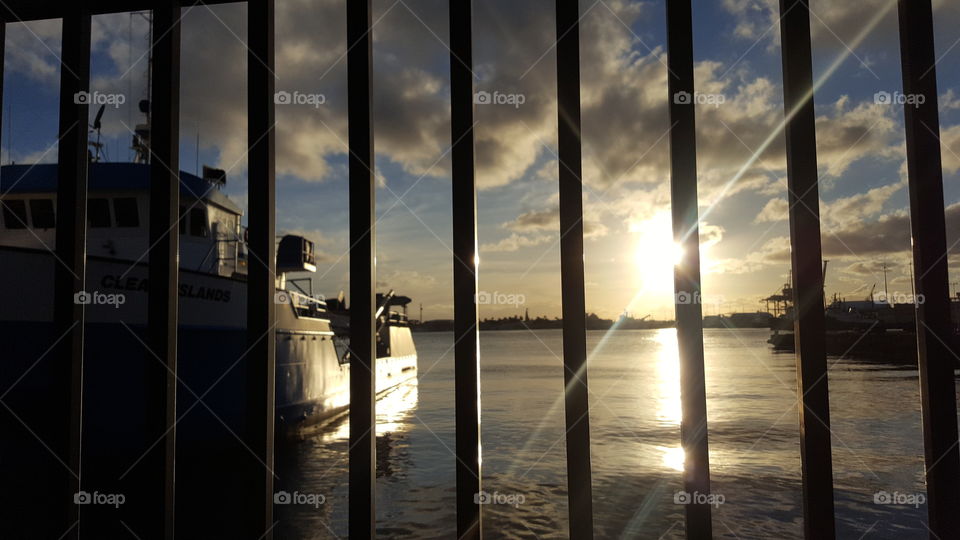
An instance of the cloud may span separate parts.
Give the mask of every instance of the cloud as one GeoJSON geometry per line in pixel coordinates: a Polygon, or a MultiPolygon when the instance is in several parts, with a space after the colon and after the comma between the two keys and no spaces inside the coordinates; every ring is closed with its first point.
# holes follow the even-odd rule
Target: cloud
{"type": "Polygon", "coordinates": [[[729,258],[717,260],[714,264],[713,269],[715,273],[740,274],[753,273],[773,265],[780,265],[789,264],[791,259],[790,240],[786,235],[768,239],[761,247],[740,257],[729,258]]]}
{"type": "MultiPolygon", "coordinates": [[[[660,45],[649,48],[628,29],[641,21],[652,20],[656,12],[643,3],[612,0],[585,12],[581,29],[583,176],[588,188],[601,192],[621,183],[634,187],[661,184],[669,180],[666,54],[660,45]]],[[[482,190],[503,186],[529,174],[551,178],[550,163],[533,171],[542,156],[556,160],[556,62],[553,13],[536,3],[491,1],[476,9],[475,82],[476,90],[524,95],[523,105],[477,105],[475,126],[477,181],[482,190]]],[[[449,34],[446,2],[427,0],[413,4],[376,3],[374,17],[374,128],[377,159],[393,161],[410,174],[445,178],[449,173],[449,52],[443,42],[449,34]]],[[[342,177],[342,170],[330,162],[347,156],[345,7],[337,0],[290,0],[277,5],[276,74],[278,91],[323,94],[326,103],[318,107],[290,105],[277,106],[277,172],[311,182],[342,177]]],[[[708,203],[747,190],[769,192],[785,168],[782,136],[776,132],[783,116],[779,84],[739,66],[732,70],[716,61],[701,61],[695,65],[698,92],[725,96],[723,105],[697,107],[701,199],[708,203]],[[755,152],[759,159],[745,167],[755,152]]],[[[246,6],[231,5],[190,8],[183,17],[183,64],[181,100],[184,131],[200,130],[202,148],[218,152],[218,166],[242,175],[246,164],[246,6]]],[[[843,98],[817,118],[821,163],[831,174],[840,175],[857,159],[887,152],[894,123],[892,113],[867,104],[852,105],[843,98]]],[[[144,94],[141,68],[128,65],[142,56],[146,22],[123,14],[96,18],[95,47],[115,64],[97,77],[98,85],[144,94]],[[135,22],[131,41],[127,22],[135,22]]],[[[54,82],[57,65],[39,41],[14,24],[9,39],[29,45],[19,52],[11,46],[11,68],[54,82]]],[[[762,14],[772,3],[728,0],[725,5],[750,18],[762,14]]],[[[125,134],[128,115],[124,108],[106,119],[104,134],[125,134]]],[[[29,27],[52,41],[58,40],[58,25],[42,22],[29,27]]],[[[745,26],[737,34],[753,35],[745,26]]]]}
{"type": "Polygon", "coordinates": [[[831,256],[842,257],[867,257],[883,254],[901,252],[909,248],[910,244],[910,228],[909,215],[904,211],[897,211],[890,214],[885,215],[874,221],[852,221],[841,227],[827,231],[822,236],[822,249],[825,257],[831,256]]]}
{"type": "Polygon", "coordinates": [[[33,21],[27,24],[17,23],[7,25],[6,35],[5,70],[18,73],[57,88],[59,84],[59,62],[58,57],[60,49],[61,33],[61,25],[60,20],[52,20],[33,21]]]}
{"type": "Polygon", "coordinates": [[[857,261],[846,266],[843,270],[843,272],[860,276],[873,276],[882,275],[884,271],[884,265],[889,272],[898,270],[900,266],[898,263],[893,263],[885,261],[870,260],[872,261],[857,261]]]}
{"type": "MultiPolygon", "coordinates": [[[[897,210],[872,219],[853,218],[844,220],[841,225],[822,229],[821,239],[823,255],[827,258],[852,258],[865,263],[880,255],[908,253],[911,245],[911,226],[909,214],[906,210],[897,210]]],[[[945,212],[947,239],[947,246],[951,255],[960,254],[960,203],[955,203],[946,207],[945,212]]],[[[770,262],[779,262],[790,259],[784,257],[782,251],[773,250],[768,247],[775,242],[784,242],[789,250],[789,239],[785,238],[769,240],[759,252],[764,253],[763,260],[770,262]]]]}
{"type": "Polygon", "coordinates": [[[559,211],[558,206],[550,209],[537,211],[531,211],[523,213],[517,217],[514,221],[506,223],[504,227],[519,231],[524,231],[550,229],[557,229],[559,226],[559,211]]]}
{"type": "Polygon", "coordinates": [[[784,221],[788,219],[789,204],[786,199],[782,198],[774,198],[769,200],[754,220],[754,223],[775,222],[784,221]]]}
{"type": "Polygon", "coordinates": [[[523,235],[516,233],[512,233],[511,235],[496,242],[481,245],[481,252],[515,252],[522,248],[545,244],[556,237],[544,234],[534,235],[523,235]]]}
{"type": "Polygon", "coordinates": [[[861,102],[852,107],[848,96],[841,96],[830,106],[832,114],[824,114],[817,117],[816,124],[818,162],[823,170],[823,174],[839,178],[854,162],[867,156],[893,158],[898,157],[902,151],[898,143],[901,137],[898,122],[895,117],[896,108],[870,102],[861,102]]]}
{"type": "Polygon", "coordinates": [[[960,125],[956,125],[949,127],[943,127],[941,124],[941,152],[943,172],[947,174],[956,174],[960,169],[960,155],[957,154],[960,152],[960,125]]]}
{"type": "MultiPolygon", "coordinates": [[[[853,216],[838,220],[836,225],[824,226],[821,232],[821,245],[824,258],[848,263],[844,269],[845,273],[858,276],[869,275],[876,276],[883,273],[879,266],[885,263],[892,269],[909,264],[911,240],[911,226],[909,214],[906,210],[897,210],[869,219],[878,212],[879,205],[874,208],[855,212],[853,216]]],[[[767,267],[790,264],[790,239],[786,235],[768,239],[760,248],[741,257],[721,259],[714,262],[713,271],[734,274],[752,273],[767,267]]],[[[960,202],[946,206],[945,213],[948,251],[951,265],[960,264],[960,202]]],[[[903,186],[895,185],[885,186],[864,194],[842,199],[837,208],[855,206],[854,200],[871,198],[870,192],[889,191],[903,186]]]]}
{"type": "MultiPolygon", "coordinates": [[[[898,38],[897,0],[863,0],[856,2],[836,2],[829,0],[812,0],[809,4],[811,12],[811,37],[817,47],[828,52],[849,52],[850,48],[861,59],[857,64],[871,66],[870,55],[861,49],[898,49],[898,38]],[[859,42],[863,47],[856,47],[859,42]]],[[[779,5],[777,0],[723,0],[723,7],[733,16],[736,23],[734,35],[751,44],[765,42],[769,48],[780,44],[779,5]]],[[[939,24],[942,20],[944,25],[956,24],[959,14],[952,10],[943,8],[951,5],[949,0],[933,0],[932,4],[939,24]]]]}
{"type": "MultiPolygon", "coordinates": [[[[555,231],[558,235],[560,230],[559,213],[559,206],[554,206],[548,209],[528,211],[520,214],[516,219],[505,223],[502,227],[517,232],[528,232],[555,231]]],[[[601,222],[588,219],[584,217],[583,223],[584,237],[589,239],[603,236],[607,234],[608,228],[601,222]]]]}
{"type": "Polygon", "coordinates": [[[701,247],[710,247],[719,243],[723,238],[725,231],[723,227],[705,222],[701,222],[699,226],[699,238],[701,247]]]}
{"type": "Polygon", "coordinates": [[[412,270],[394,270],[384,273],[378,274],[377,287],[384,289],[388,289],[398,286],[402,286],[406,284],[415,283],[432,287],[438,285],[439,282],[436,276],[412,270]]]}
{"type": "Polygon", "coordinates": [[[835,199],[829,202],[821,202],[821,220],[826,231],[834,227],[843,227],[852,223],[861,223],[880,214],[884,207],[890,201],[891,197],[905,187],[904,181],[891,184],[871,189],[865,192],[835,199]]]}

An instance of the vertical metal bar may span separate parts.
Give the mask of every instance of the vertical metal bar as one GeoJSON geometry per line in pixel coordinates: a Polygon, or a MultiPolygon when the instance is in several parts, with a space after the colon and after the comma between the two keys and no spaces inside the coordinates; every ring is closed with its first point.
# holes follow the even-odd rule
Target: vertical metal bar
{"type": "Polygon", "coordinates": [[[829,397],[824,330],[823,278],[821,266],[821,246],[817,164],[809,8],[804,0],[780,0],[786,143],[793,287],[795,292],[794,306],[795,345],[796,349],[802,474],[803,479],[804,529],[806,538],[828,539],[835,537],[829,397]]]}
{"type": "Polygon", "coordinates": [[[481,507],[476,499],[481,491],[481,465],[478,313],[476,299],[478,283],[477,268],[478,255],[476,221],[476,196],[474,138],[474,89],[472,55],[472,0],[451,0],[449,4],[450,30],[452,162],[453,247],[456,431],[456,469],[457,531],[459,539],[479,539],[482,534],[481,507]]]}
{"type": "MultiPolygon", "coordinates": [[[[6,22],[0,14],[0,131],[2,131],[2,120],[3,116],[2,112],[3,100],[3,87],[4,89],[3,77],[5,66],[5,59],[4,61],[5,48],[6,22]]],[[[0,140],[2,140],[2,134],[0,134],[0,140]]]]}
{"type": "Polygon", "coordinates": [[[148,342],[156,358],[146,358],[149,403],[147,427],[150,433],[147,440],[165,440],[155,449],[149,473],[155,484],[149,487],[147,509],[156,520],[149,523],[167,539],[174,538],[174,483],[175,479],[177,362],[179,211],[179,109],[180,74],[180,0],[170,0],[153,11],[151,134],[151,164],[149,246],[148,342]]]}
{"type": "Polygon", "coordinates": [[[905,105],[904,109],[912,239],[916,294],[925,300],[917,303],[917,333],[930,538],[954,537],[960,529],[960,452],[958,448],[957,409],[953,375],[955,362],[949,345],[953,339],[948,284],[948,259],[946,243],[943,188],[932,10],[930,0],[901,0],[899,4],[900,40],[904,95],[924,96],[916,105],[905,105]]]}
{"type": "Polygon", "coordinates": [[[347,3],[348,83],[348,116],[350,231],[350,387],[349,516],[349,534],[351,538],[373,538],[375,534],[375,371],[376,356],[375,333],[375,198],[373,125],[372,106],[372,0],[352,0],[347,3]]]}
{"type": "Polygon", "coordinates": [[[276,316],[275,293],[275,135],[274,0],[249,0],[248,5],[248,172],[249,237],[247,319],[247,333],[250,346],[248,356],[248,433],[249,445],[265,467],[258,463],[250,485],[254,503],[250,515],[253,537],[268,539],[273,538],[273,483],[275,396],[275,326],[276,316]]]}
{"type": "Polygon", "coordinates": [[[54,313],[55,335],[70,334],[57,345],[54,392],[54,399],[58,400],[55,414],[64,421],[63,430],[51,446],[71,471],[64,471],[63,482],[57,489],[61,492],[63,506],[61,510],[62,530],[67,531],[68,538],[79,538],[79,506],[74,503],[73,494],[80,490],[84,326],[84,304],[75,300],[84,288],[86,253],[86,221],[88,157],[87,153],[88,101],[82,97],[89,89],[91,22],[90,12],[80,5],[69,7],[62,22],[61,73],[60,83],[56,251],[60,264],[55,264],[54,285],[54,313]]]}
{"type": "MultiPolygon", "coordinates": [[[[706,495],[710,490],[709,461],[701,299],[695,117],[692,14],[690,0],[668,0],[666,8],[667,24],[669,113],[672,128],[670,132],[671,188],[671,205],[674,241],[682,248],[682,258],[674,269],[676,327],[679,353],[682,415],[681,428],[681,442],[685,453],[684,488],[685,492],[706,495]]],[[[686,506],[686,538],[712,538],[711,507],[699,496],[686,506]]]]}
{"type": "Polygon", "coordinates": [[[593,523],[586,342],[583,246],[580,98],[579,0],[556,0],[558,128],[560,239],[563,331],[563,358],[565,370],[565,413],[570,536],[579,539],[593,539],[593,523]]]}

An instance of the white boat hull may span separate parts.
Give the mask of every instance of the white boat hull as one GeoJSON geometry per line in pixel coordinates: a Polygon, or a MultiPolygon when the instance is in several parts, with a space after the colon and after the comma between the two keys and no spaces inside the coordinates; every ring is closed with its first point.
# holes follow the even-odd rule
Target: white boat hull
{"type": "MultiPolygon", "coordinates": [[[[180,313],[178,375],[182,383],[178,392],[178,415],[206,415],[206,421],[192,422],[188,417],[179,423],[188,438],[204,439],[222,437],[224,429],[209,429],[218,426],[235,432],[244,428],[246,379],[245,364],[248,340],[244,329],[246,313],[246,284],[243,280],[190,271],[180,271],[180,313]]],[[[145,264],[91,256],[87,264],[87,290],[85,366],[85,428],[107,437],[117,422],[141,423],[136,419],[146,408],[142,386],[145,363],[158,361],[146,350],[147,290],[147,268],[145,264]],[[112,395],[108,403],[99,398],[112,395]]],[[[340,362],[329,319],[303,316],[289,302],[277,305],[276,346],[276,400],[278,433],[296,434],[349,408],[349,364],[340,362]]],[[[44,387],[50,369],[30,368],[53,342],[53,278],[55,259],[49,252],[32,249],[0,247],[0,338],[5,343],[19,342],[5,359],[4,379],[8,387],[24,372],[30,373],[15,384],[25,400],[44,387]],[[24,277],[45,286],[24,287],[24,277]]],[[[416,375],[417,357],[409,329],[403,326],[390,326],[391,356],[377,359],[376,388],[380,394],[416,375]]]]}

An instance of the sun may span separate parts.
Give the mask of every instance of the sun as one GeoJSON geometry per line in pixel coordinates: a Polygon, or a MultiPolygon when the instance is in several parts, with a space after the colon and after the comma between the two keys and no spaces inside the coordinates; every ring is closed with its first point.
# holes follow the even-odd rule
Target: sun
{"type": "Polygon", "coordinates": [[[681,245],[673,240],[671,217],[669,212],[664,211],[630,228],[637,236],[634,246],[633,260],[635,268],[635,273],[641,293],[658,295],[673,294],[674,267],[683,262],[684,251],[681,245]]]}

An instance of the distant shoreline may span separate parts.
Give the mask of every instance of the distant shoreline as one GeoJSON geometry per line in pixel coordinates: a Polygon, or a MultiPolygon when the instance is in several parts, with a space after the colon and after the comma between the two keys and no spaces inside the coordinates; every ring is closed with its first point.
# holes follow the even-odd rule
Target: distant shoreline
{"type": "MultiPolygon", "coordinates": [[[[559,319],[549,319],[543,318],[526,320],[519,318],[481,320],[478,328],[483,331],[563,329],[563,321],[559,319]]],[[[632,330],[671,328],[675,327],[675,321],[644,320],[634,319],[623,319],[615,323],[615,321],[588,316],[586,322],[586,330],[608,330],[616,326],[617,329],[632,330]]],[[[454,330],[454,320],[433,320],[411,325],[411,330],[415,332],[448,332],[454,330]]]]}

